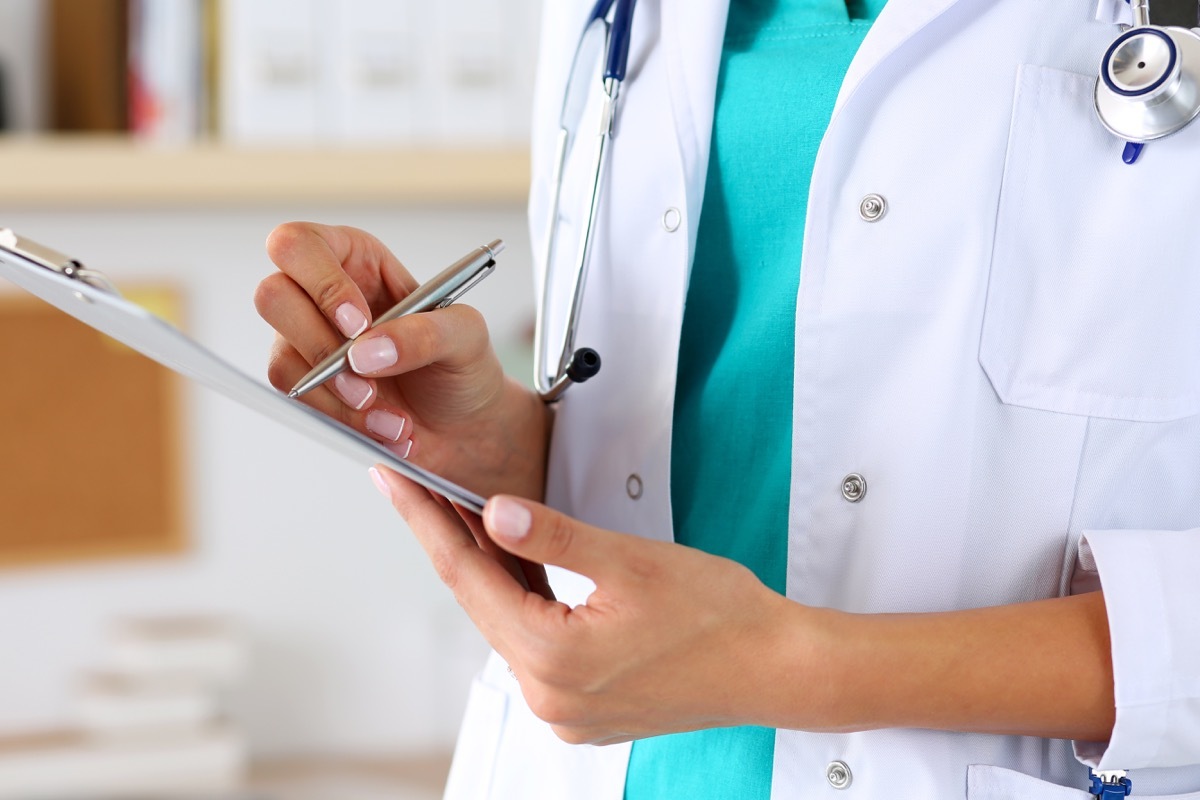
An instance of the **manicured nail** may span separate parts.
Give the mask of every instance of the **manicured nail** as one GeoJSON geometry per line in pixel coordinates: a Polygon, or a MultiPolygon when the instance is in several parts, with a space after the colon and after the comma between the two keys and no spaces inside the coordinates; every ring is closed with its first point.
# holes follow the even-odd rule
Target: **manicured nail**
{"type": "Polygon", "coordinates": [[[340,373],[334,377],[335,390],[347,404],[356,410],[360,410],[368,404],[374,392],[372,385],[367,381],[355,375],[346,373],[340,373]]]}
{"type": "Polygon", "coordinates": [[[413,449],[413,439],[409,438],[405,440],[394,444],[387,447],[387,449],[399,458],[407,460],[411,454],[413,449]]]}
{"type": "Polygon", "coordinates": [[[366,330],[368,323],[367,319],[359,309],[350,302],[344,302],[335,311],[335,321],[342,334],[347,338],[354,338],[366,330]]]}
{"type": "Polygon", "coordinates": [[[369,470],[370,476],[375,486],[382,496],[390,500],[391,498],[391,490],[386,480],[376,468],[372,466],[369,470]]]}
{"type": "Polygon", "coordinates": [[[373,410],[366,416],[366,426],[368,430],[377,435],[395,442],[400,440],[406,423],[404,418],[392,413],[381,410],[373,410]]]}
{"type": "Polygon", "coordinates": [[[485,509],[488,528],[494,533],[503,538],[513,541],[519,541],[523,539],[529,534],[532,522],[532,515],[530,510],[515,500],[503,497],[497,497],[489,501],[485,509]]]}
{"type": "Polygon", "coordinates": [[[349,350],[348,356],[351,367],[356,373],[373,373],[391,366],[397,362],[398,356],[396,346],[390,338],[385,336],[378,336],[355,342],[349,350]]]}

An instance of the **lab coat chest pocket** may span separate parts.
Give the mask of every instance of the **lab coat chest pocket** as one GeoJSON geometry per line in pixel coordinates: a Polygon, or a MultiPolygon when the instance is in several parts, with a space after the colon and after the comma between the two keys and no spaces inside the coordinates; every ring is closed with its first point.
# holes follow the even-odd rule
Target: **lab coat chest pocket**
{"type": "Polygon", "coordinates": [[[1028,65],[1019,71],[996,229],[979,359],[1002,402],[1064,413],[1138,421],[1167,421],[1200,412],[1200,123],[1147,147],[1137,163],[1128,166],[1120,159],[1123,144],[1101,127],[1092,108],[1093,77],[1028,65]]]}

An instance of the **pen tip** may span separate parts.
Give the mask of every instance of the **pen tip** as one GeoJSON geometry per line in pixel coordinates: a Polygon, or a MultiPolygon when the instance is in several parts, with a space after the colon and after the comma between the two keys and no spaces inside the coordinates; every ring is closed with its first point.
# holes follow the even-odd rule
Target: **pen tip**
{"type": "Polygon", "coordinates": [[[299,397],[299,392],[294,389],[289,391],[287,395],[289,399],[294,399],[299,397]]]}

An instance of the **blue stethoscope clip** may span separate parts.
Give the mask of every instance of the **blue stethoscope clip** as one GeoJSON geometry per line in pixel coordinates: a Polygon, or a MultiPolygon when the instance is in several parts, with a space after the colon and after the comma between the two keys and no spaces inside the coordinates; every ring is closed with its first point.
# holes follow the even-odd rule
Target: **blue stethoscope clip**
{"type": "Polygon", "coordinates": [[[1090,771],[1091,784],[1090,789],[1091,794],[1098,800],[1122,800],[1130,795],[1132,791],[1132,782],[1123,771],[1102,771],[1098,773],[1094,771],[1090,771]]]}

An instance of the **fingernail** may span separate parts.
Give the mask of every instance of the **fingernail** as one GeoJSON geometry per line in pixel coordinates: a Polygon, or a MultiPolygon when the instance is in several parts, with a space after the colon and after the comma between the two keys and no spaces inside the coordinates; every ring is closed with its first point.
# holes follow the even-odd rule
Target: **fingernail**
{"type": "Polygon", "coordinates": [[[399,358],[394,342],[388,337],[384,336],[378,336],[356,342],[349,348],[348,357],[352,368],[359,373],[372,373],[386,368],[395,364],[399,358]]]}
{"type": "Polygon", "coordinates": [[[370,476],[377,490],[386,498],[390,500],[391,496],[391,491],[390,487],[380,472],[373,466],[369,471],[370,476]]]}
{"type": "Polygon", "coordinates": [[[386,448],[400,459],[408,460],[413,448],[413,440],[410,438],[402,442],[399,442],[386,448]]]}
{"type": "Polygon", "coordinates": [[[368,323],[367,319],[359,309],[350,302],[344,302],[335,311],[335,321],[342,334],[347,338],[354,338],[366,330],[368,323]]]}
{"type": "Polygon", "coordinates": [[[377,435],[395,442],[399,442],[405,426],[405,419],[395,414],[381,410],[373,410],[366,416],[366,428],[377,435]]]}
{"type": "Polygon", "coordinates": [[[521,541],[529,534],[532,522],[532,515],[530,510],[515,500],[503,497],[497,497],[489,501],[485,509],[488,529],[500,537],[513,541],[521,541]]]}
{"type": "Polygon", "coordinates": [[[374,392],[372,385],[367,381],[355,375],[340,372],[334,379],[335,389],[345,402],[356,410],[360,410],[367,405],[374,392]]]}

